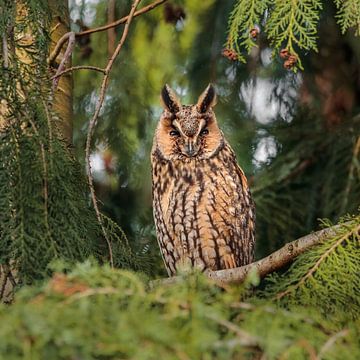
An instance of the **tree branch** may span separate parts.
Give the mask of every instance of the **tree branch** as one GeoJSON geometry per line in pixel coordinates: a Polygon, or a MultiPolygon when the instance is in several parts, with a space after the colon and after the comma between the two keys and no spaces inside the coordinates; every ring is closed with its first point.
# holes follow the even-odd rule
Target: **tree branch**
{"type": "Polygon", "coordinates": [[[81,65],[77,66],[74,66],[64,70],[59,73],[58,73],[51,77],[52,80],[61,76],[67,73],[72,72],[76,70],[80,70],[84,69],[97,71],[102,73],[104,74],[106,73],[105,69],[99,67],[86,65],[81,65]]]}
{"type": "MultiPolygon", "coordinates": [[[[112,23],[99,27],[91,29],[86,30],[81,32],[75,33],[75,38],[88,35],[93,33],[107,30],[111,28],[116,27],[127,22],[129,15],[128,15],[112,23]]],[[[48,59],[48,63],[51,64],[56,59],[60,52],[63,46],[66,42],[70,36],[71,32],[70,32],[63,35],[59,40],[54,49],[50,55],[48,59]]],[[[135,12],[132,17],[136,17],[150,11],[168,0],[157,0],[152,3],[135,12]]]]}
{"type": "Polygon", "coordinates": [[[102,229],[103,234],[106,240],[109,250],[110,264],[113,268],[113,256],[112,251],[111,244],[104,226],[98,206],[92,177],[90,159],[91,141],[94,130],[97,123],[97,120],[104,101],[109,79],[109,75],[115,60],[117,57],[127,37],[129,31],[129,27],[132,20],[134,16],[136,8],[141,0],[134,0],[129,15],[125,18],[127,18],[123,32],[120,40],[105,69],[104,74],[103,80],[101,85],[99,97],[96,106],[94,114],[90,121],[87,136],[85,156],[86,156],[86,165],[89,185],[93,204],[96,214],[99,223],[102,229]]]}
{"type": "Polygon", "coordinates": [[[66,64],[69,60],[73,51],[75,44],[75,33],[73,32],[68,33],[70,34],[68,38],[68,45],[63,57],[58,68],[54,78],[53,81],[52,92],[54,92],[55,91],[59,81],[59,74],[63,72],[65,68],[66,64]]]}
{"type": "MultiPolygon", "coordinates": [[[[214,271],[207,271],[206,274],[209,278],[215,281],[218,285],[237,284],[242,283],[250,272],[256,271],[259,277],[262,278],[271,273],[282,268],[294,260],[298,256],[315,245],[319,244],[329,236],[334,235],[340,226],[337,225],[332,227],[328,228],[306,235],[285,245],[281,248],[268,256],[262,259],[241,267],[214,271]]],[[[181,279],[180,277],[172,277],[167,279],[154,281],[151,285],[152,286],[159,282],[167,284],[175,283],[181,279]]]]}

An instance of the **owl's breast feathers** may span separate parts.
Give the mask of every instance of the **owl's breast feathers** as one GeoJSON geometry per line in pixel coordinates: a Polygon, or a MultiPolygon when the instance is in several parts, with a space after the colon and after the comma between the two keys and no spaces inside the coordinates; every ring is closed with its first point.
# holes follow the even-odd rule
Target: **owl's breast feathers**
{"type": "Polygon", "coordinates": [[[152,155],[153,189],[153,197],[154,215],[159,243],[168,272],[172,275],[182,266],[187,265],[213,270],[238,267],[250,263],[254,256],[254,229],[255,217],[254,206],[244,173],[237,164],[235,156],[229,145],[225,143],[223,148],[216,155],[208,159],[191,159],[171,161],[167,161],[155,150],[152,155]]]}

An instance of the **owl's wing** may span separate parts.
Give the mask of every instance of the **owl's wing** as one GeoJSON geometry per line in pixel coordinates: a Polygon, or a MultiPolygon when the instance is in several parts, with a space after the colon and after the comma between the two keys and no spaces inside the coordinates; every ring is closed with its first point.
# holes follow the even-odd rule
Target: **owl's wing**
{"type": "Polygon", "coordinates": [[[202,216],[203,234],[202,233],[203,252],[211,269],[217,269],[232,268],[244,265],[252,262],[254,258],[255,231],[255,213],[254,204],[248,187],[246,178],[241,168],[237,165],[235,156],[232,150],[229,148],[224,151],[221,157],[212,160],[209,164],[209,169],[207,179],[205,186],[206,190],[206,199],[203,206],[204,212],[202,216]]]}

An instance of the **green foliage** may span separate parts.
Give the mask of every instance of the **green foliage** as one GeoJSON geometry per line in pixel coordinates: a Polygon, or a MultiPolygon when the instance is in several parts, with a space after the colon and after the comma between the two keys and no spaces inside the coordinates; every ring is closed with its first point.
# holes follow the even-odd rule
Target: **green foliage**
{"type": "MultiPolygon", "coordinates": [[[[317,42],[318,24],[320,17],[320,11],[323,9],[322,0],[294,0],[284,1],[280,0],[272,2],[265,0],[261,0],[245,1],[239,0],[230,15],[229,20],[229,32],[226,46],[238,54],[239,60],[245,61],[243,54],[244,49],[249,53],[252,47],[256,46],[256,42],[250,37],[249,33],[255,24],[262,25],[267,37],[274,49],[274,54],[283,48],[287,50],[292,55],[296,56],[297,62],[294,69],[303,68],[299,55],[299,51],[317,51],[317,42]]],[[[336,17],[343,34],[350,28],[354,27],[356,35],[359,35],[360,23],[360,6],[359,1],[355,0],[345,1],[339,0],[335,0],[338,11],[336,17]]]]}
{"type": "Polygon", "coordinates": [[[336,15],[337,21],[341,28],[343,35],[348,29],[354,27],[356,36],[360,36],[360,5],[359,1],[355,0],[346,0],[348,1],[340,0],[335,0],[335,3],[338,9],[338,14],[336,15]]]}
{"type": "Polygon", "coordinates": [[[75,266],[72,270],[61,264],[56,265],[57,271],[51,279],[43,284],[24,288],[17,295],[16,302],[9,307],[0,306],[1,329],[0,359],[19,359],[25,357],[33,359],[66,359],[74,357],[90,359],[214,359],[253,359],[261,357],[269,359],[307,359],[311,358],[348,360],[360,357],[359,346],[360,331],[359,282],[355,275],[359,265],[359,237],[360,215],[344,223],[320,245],[310,250],[296,261],[287,273],[269,282],[265,291],[258,295],[253,288],[249,293],[247,285],[218,288],[201,274],[187,276],[172,284],[158,283],[149,286],[148,279],[128,271],[111,269],[107,266],[100,267],[90,261],[75,266]],[[283,289],[291,290],[279,301],[274,303],[273,296],[283,289]],[[306,276],[306,280],[298,286],[292,284],[298,284],[306,276]]]}
{"type": "Polygon", "coordinates": [[[290,124],[280,119],[265,127],[266,131],[265,137],[272,136],[277,140],[279,145],[277,157],[271,161],[271,164],[258,173],[253,190],[257,211],[257,218],[258,246],[266,254],[279,248],[282,244],[309,232],[317,227],[317,219],[322,218],[335,219],[344,214],[356,212],[360,202],[360,189],[359,138],[356,133],[359,123],[359,117],[352,118],[337,127],[335,132],[333,128],[327,128],[318,120],[314,120],[313,113],[310,117],[305,111],[300,111],[290,124]]]}
{"type": "Polygon", "coordinates": [[[269,4],[269,0],[253,0],[249,1],[243,0],[239,0],[230,14],[229,19],[229,33],[227,43],[227,47],[237,52],[240,61],[245,62],[245,58],[242,55],[242,46],[248,53],[256,44],[255,39],[251,37],[250,32],[253,29],[259,26],[262,21],[262,17],[269,4]]]}
{"type": "MultiPolygon", "coordinates": [[[[51,82],[48,77],[47,58],[49,51],[49,40],[50,14],[44,1],[25,1],[26,17],[19,16],[14,24],[14,15],[7,17],[7,26],[13,26],[14,39],[10,33],[5,36],[9,44],[8,66],[0,67],[1,128],[0,161],[0,264],[10,264],[20,283],[30,283],[49,274],[47,266],[52,260],[61,258],[72,262],[85,260],[91,255],[100,260],[107,260],[108,250],[103,245],[100,228],[89,202],[88,189],[83,172],[68,145],[63,139],[56,125],[60,120],[52,108],[51,82]]],[[[117,264],[139,269],[140,265],[136,265],[136,256],[125,241],[123,234],[109,225],[108,229],[117,255],[117,264]]]]}
{"type": "MultiPolygon", "coordinates": [[[[352,218],[348,218],[336,228],[328,239],[314,249],[298,257],[289,270],[279,277],[272,278],[273,283],[267,296],[274,296],[281,304],[292,307],[296,305],[311,306],[320,311],[326,317],[339,316],[343,319],[359,318],[360,311],[360,280],[359,276],[360,262],[360,215],[352,218]]],[[[332,225],[326,222],[326,226],[332,225]]]]}
{"type": "MultiPolygon", "coordinates": [[[[270,13],[268,20],[266,22],[266,28],[265,30],[275,50],[279,50],[282,46],[292,54],[298,56],[295,45],[300,49],[317,51],[316,39],[317,29],[317,25],[319,18],[319,11],[322,7],[321,0],[312,0],[286,1],[278,0],[274,2],[273,7],[269,9],[270,13]]],[[[300,69],[303,69],[299,58],[299,64],[300,69]]]]}

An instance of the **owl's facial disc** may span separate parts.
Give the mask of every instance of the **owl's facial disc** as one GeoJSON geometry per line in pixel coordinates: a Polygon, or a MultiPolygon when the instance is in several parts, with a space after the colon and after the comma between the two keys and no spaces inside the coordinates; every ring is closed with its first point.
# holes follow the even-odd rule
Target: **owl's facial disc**
{"type": "Polygon", "coordinates": [[[204,141],[203,136],[209,132],[204,130],[207,124],[205,119],[201,118],[196,118],[188,115],[188,116],[184,118],[176,118],[172,121],[172,125],[176,130],[170,132],[170,136],[176,137],[177,145],[182,154],[188,157],[195,157],[199,152],[204,141]]]}
{"type": "Polygon", "coordinates": [[[165,85],[162,91],[161,98],[164,109],[155,135],[155,141],[156,147],[161,155],[168,160],[174,160],[197,159],[199,160],[211,158],[224,144],[224,138],[217,124],[215,115],[212,109],[216,102],[216,97],[214,89],[210,84],[200,97],[197,103],[193,105],[182,105],[180,101],[168,85],[165,85]]]}

